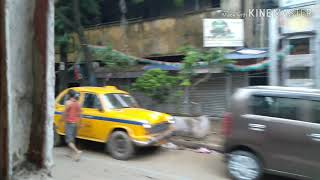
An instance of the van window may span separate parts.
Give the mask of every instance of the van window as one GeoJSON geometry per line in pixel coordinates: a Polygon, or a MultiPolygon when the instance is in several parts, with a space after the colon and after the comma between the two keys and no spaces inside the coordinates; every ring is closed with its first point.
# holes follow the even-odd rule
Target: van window
{"type": "Polygon", "coordinates": [[[299,104],[300,106],[302,102],[303,104],[302,100],[298,99],[284,98],[276,98],[277,104],[277,112],[276,117],[288,119],[299,120],[299,109],[300,111],[299,104]]]}
{"type": "Polygon", "coordinates": [[[268,116],[272,116],[272,106],[274,106],[274,99],[273,97],[259,96],[253,96],[251,100],[250,106],[251,106],[252,113],[257,115],[268,116]]]}
{"type": "Polygon", "coordinates": [[[312,122],[317,123],[319,123],[320,125],[320,101],[311,101],[311,110],[312,116],[311,114],[312,120],[312,122]]]}
{"type": "Polygon", "coordinates": [[[296,120],[300,120],[301,109],[299,107],[303,102],[304,104],[304,100],[291,98],[276,97],[262,96],[253,96],[253,97],[250,104],[252,113],[258,115],[274,117],[281,118],[296,120]]]}

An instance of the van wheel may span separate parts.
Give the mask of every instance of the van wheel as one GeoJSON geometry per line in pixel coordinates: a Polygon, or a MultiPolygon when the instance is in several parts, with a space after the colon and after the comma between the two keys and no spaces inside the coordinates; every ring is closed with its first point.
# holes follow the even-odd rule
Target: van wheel
{"type": "Polygon", "coordinates": [[[135,149],[133,144],[127,133],[122,131],[116,131],[112,133],[108,143],[107,144],[107,149],[113,158],[120,160],[127,160],[131,158],[133,156],[135,149]]]}
{"type": "Polygon", "coordinates": [[[262,168],[261,163],[257,156],[252,153],[246,151],[238,150],[230,153],[227,162],[228,172],[232,179],[239,180],[259,180],[262,174],[262,168]]]}
{"type": "Polygon", "coordinates": [[[57,133],[57,130],[55,126],[54,127],[53,129],[54,133],[54,147],[57,147],[62,145],[62,136],[57,133]]]}

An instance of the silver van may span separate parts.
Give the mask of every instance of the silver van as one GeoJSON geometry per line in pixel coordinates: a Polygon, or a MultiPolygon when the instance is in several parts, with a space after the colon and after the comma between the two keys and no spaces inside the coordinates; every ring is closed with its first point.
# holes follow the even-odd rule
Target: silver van
{"type": "Polygon", "coordinates": [[[228,172],[233,179],[242,180],[256,180],[261,178],[264,173],[276,174],[301,179],[320,179],[320,90],[301,88],[294,88],[265,86],[263,87],[251,87],[239,89],[232,97],[230,112],[226,113],[223,122],[223,130],[226,138],[225,145],[225,152],[228,172]]]}

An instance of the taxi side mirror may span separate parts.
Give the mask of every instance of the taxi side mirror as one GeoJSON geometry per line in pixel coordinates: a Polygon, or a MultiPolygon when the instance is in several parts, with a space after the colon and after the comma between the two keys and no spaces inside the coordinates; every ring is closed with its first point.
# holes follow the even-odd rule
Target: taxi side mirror
{"type": "Polygon", "coordinates": [[[104,112],[104,109],[100,106],[98,109],[100,112],[104,112]]]}

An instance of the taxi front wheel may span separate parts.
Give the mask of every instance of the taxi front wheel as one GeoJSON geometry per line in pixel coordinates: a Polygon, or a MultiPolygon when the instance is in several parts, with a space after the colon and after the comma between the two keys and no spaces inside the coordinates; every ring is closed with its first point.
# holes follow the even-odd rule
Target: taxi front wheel
{"type": "Polygon", "coordinates": [[[113,158],[120,160],[127,160],[131,158],[133,156],[135,149],[134,145],[131,140],[127,133],[122,131],[116,131],[112,133],[108,143],[107,144],[107,149],[113,158]]]}

